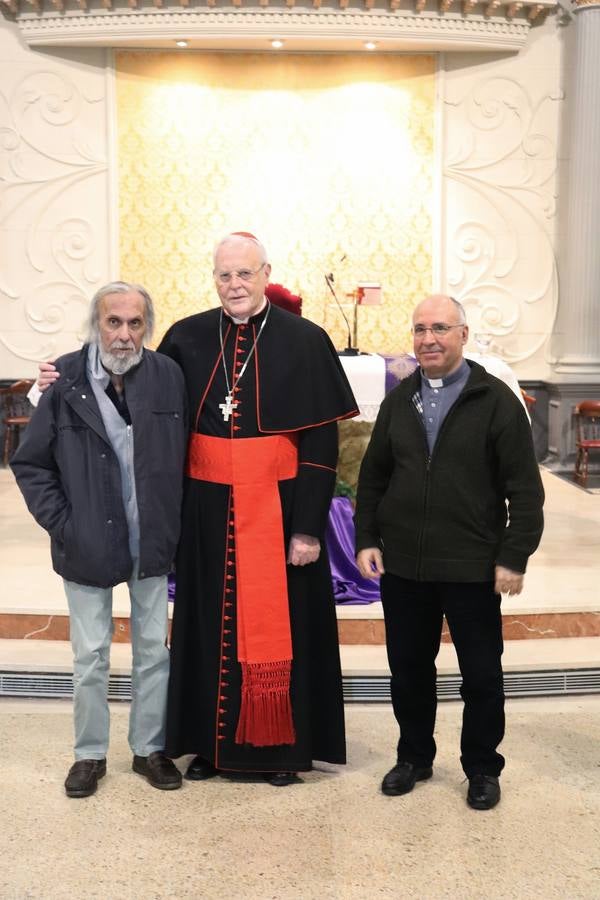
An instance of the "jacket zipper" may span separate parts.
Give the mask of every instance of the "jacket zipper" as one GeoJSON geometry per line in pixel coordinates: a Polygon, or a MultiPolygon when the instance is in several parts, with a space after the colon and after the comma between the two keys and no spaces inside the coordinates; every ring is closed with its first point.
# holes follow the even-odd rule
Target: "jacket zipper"
{"type": "Polygon", "coordinates": [[[416,568],[417,580],[421,580],[423,575],[423,566],[422,551],[426,521],[426,514],[429,486],[431,466],[434,454],[449,418],[459,404],[463,402],[466,394],[477,392],[483,388],[478,387],[465,388],[455,401],[448,411],[440,427],[432,452],[430,454],[427,439],[427,435],[422,415],[417,410],[411,400],[411,407],[419,421],[422,432],[426,450],[425,461],[425,476],[423,494],[423,505],[422,522],[419,534],[417,550],[417,566],[416,568]]]}

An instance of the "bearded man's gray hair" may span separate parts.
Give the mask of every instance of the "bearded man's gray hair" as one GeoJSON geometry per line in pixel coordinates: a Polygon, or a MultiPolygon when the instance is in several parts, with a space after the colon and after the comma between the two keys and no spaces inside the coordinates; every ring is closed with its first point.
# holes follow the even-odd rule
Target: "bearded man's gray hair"
{"type": "MultiPolygon", "coordinates": [[[[101,362],[106,370],[116,375],[122,375],[140,363],[143,353],[143,347],[151,340],[154,329],[155,319],[153,303],[148,291],[140,284],[117,281],[106,284],[97,290],[91,301],[87,331],[87,342],[97,345],[101,362]],[[104,297],[111,294],[125,294],[131,292],[137,292],[142,298],[144,302],[144,324],[145,328],[142,345],[128,357],[122,357],[103,346],[99,329],[100,303],[104,297]]],[[[127,349],[125,345],[113,349],[127,349]]]]}

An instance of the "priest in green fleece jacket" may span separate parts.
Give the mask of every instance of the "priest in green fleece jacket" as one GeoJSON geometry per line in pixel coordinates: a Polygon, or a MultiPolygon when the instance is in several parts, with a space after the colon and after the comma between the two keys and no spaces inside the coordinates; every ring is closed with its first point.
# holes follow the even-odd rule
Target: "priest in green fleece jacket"
{"type": "Polygon", "coordinates": [[[382,404],[360,472],[355,516],[357,563],[364,576],[381,578],[393,707],[400,729],[396,764],[383,779],[382,790],[387,795],[403,795],[431,776],[435,754],[436,666],[444,615],[448,624],[461,668],[464,708],[460,762],[469,781],[467,801],[473,809],[491,809],[500,799],[499,777],[505,761],[497,749],[504,735],[504,705],[502,653],[501,593],[517,594],[521,591],[528,558],[536,549],[542,535],[544,494],[526,413],[511,390],[479,365],[462,357],[469,332],[463,307],[452,298],[438,294],[421,301],[413,315],[414,351],[420,367],[389,394],[382,404]]]}

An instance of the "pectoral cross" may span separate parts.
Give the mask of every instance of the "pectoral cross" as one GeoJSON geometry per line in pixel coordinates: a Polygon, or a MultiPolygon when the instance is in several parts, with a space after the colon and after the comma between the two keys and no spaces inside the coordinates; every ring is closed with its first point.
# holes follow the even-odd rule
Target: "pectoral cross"
{"type": "Polygon", "coordinates": [[[224,403],[219,404],[219,408],[221,409],[224,421],[228,422],[229,418],[238,405],[237,403],[233,402],[232,394],[230,393],[226,395],[224,403]]]}

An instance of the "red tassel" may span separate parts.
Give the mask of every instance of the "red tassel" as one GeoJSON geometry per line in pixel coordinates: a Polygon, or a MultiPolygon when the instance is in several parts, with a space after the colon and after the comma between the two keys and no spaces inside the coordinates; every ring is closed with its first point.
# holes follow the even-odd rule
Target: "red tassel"
{"type": "Polygon", "coordinates": [[[239,744],[246,743],[256,747],[295,743],[296,739],[291,706],[290,693],[291,660],[273,663],[242,664],[242,680],[241,707],[235,740],[239,744]]]}

